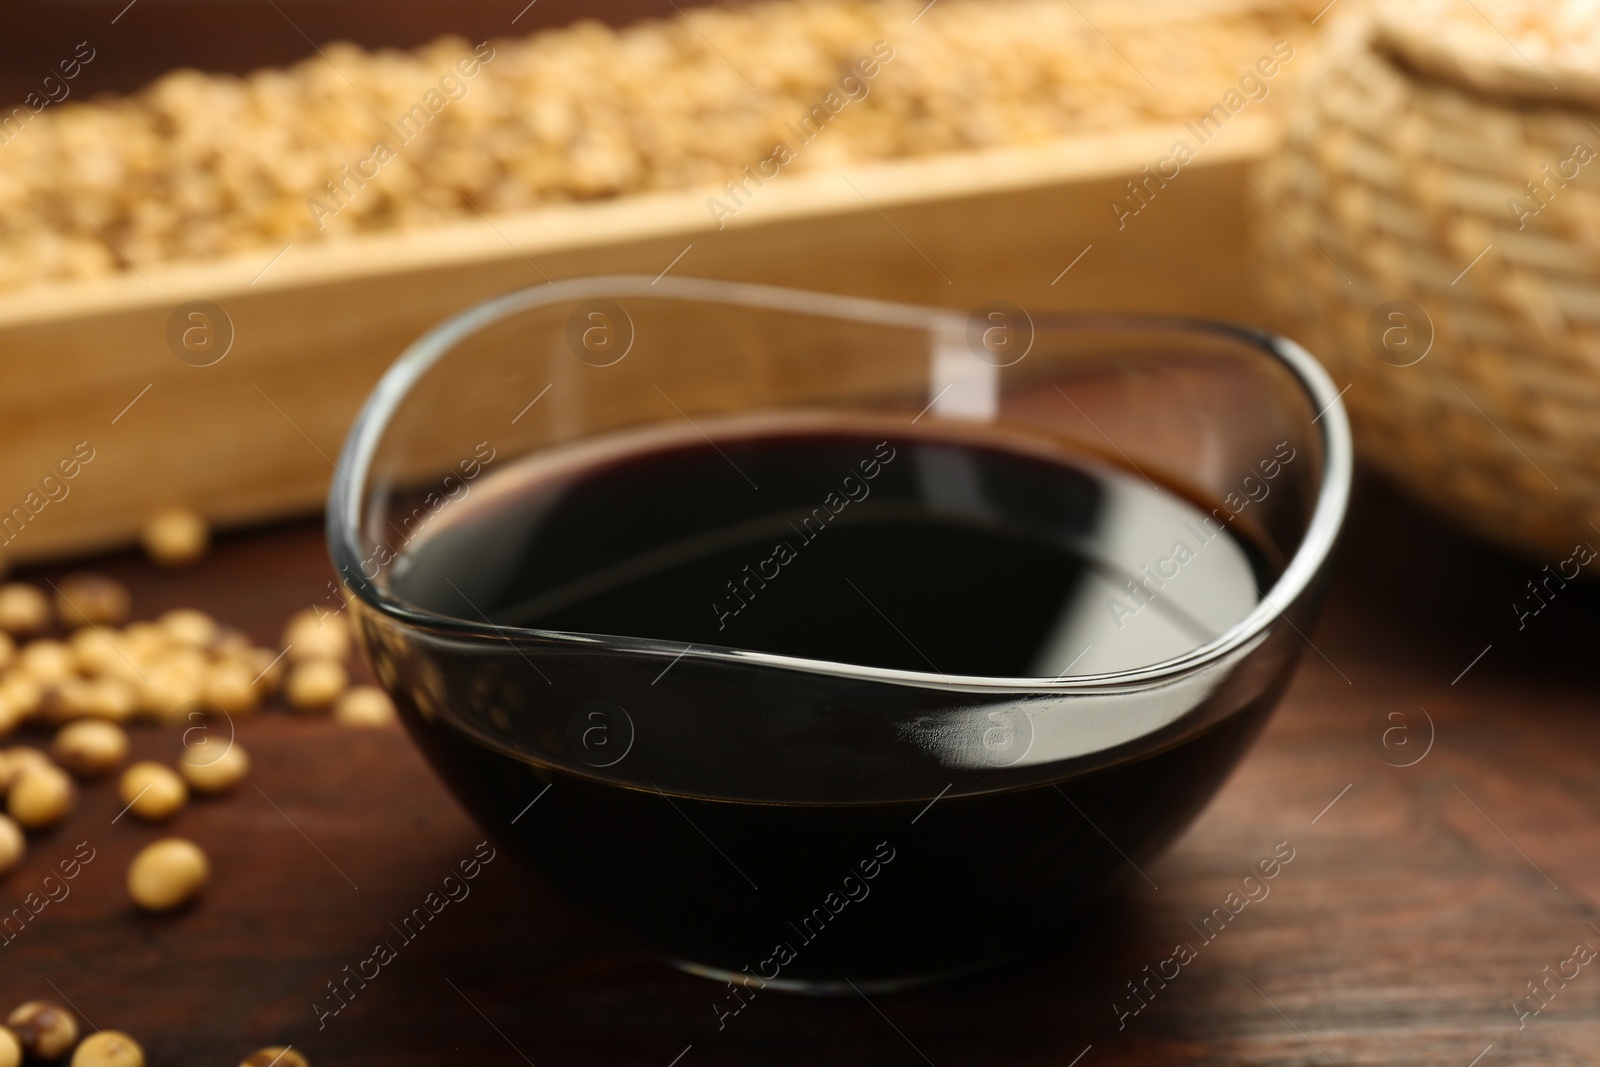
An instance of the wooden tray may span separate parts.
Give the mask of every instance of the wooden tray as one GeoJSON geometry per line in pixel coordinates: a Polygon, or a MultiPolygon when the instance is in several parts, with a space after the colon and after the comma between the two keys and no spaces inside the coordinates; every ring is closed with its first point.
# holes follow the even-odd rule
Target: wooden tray
{"type": "Polygon", "coordinates": [[[437,321],[493,294],[557,278],[606,273],[676,274],[742,280],[968,309],[1000,297],[1031,309],[1149,310],[1253,321],[1259,317],[1247,279],[1247,167],[1277,145],[1280,131],[1271,116],[1240,115],[1136,215],[1119,221],[1110,205],[1146,163],[1154,167],[1186,133],[1178,126],[1148,126],[1032,147],[871,165],[845,171],[787,174],[767,185],[720,230],[706,204],[714,189],[657,193],[560,206],[431,229],[272,249],[231,260],[150,268],[139,274],[30,288],[0,295],[0,550],[16,560],[42,558],[127,543],[159,506],[187,504],[222,527],[312,511],[321,505],[345,431],[368,390],[404,347],[437,321]],[[195,299],[214,302],[232,323],[232,346],[218,363],[200,368],[178,358],[168,340],[169,320],[195,299]],[[76,450],[94,457],[49,501],[39,483],[76,450]]]}

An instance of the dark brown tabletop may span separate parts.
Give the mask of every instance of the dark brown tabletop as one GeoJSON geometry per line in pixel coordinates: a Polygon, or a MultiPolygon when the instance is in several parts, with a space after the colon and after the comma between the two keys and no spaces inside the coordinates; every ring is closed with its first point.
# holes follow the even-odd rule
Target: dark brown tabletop
{"type": "MultiPolygon", "coordinates": [[[[315,1005],[411,911],[484,839],[397,730],[359,730],[270,711],[237,727],[256,764],[252,779],[231,797],[194,803],[166,828],[122,819],[112,783],[89,785],[80,810],[58,831],[32,839],[29,859],[0,886],[8,912],[83,841],[95,858],[0,949],[0,1005],[41,997],[69,1001],[91,1025],[133,1032],[155,1064],[233,1064],[258,1045],[290,1042],[317,1064],[824,1064],[1427,1064],[1594,1063],[1600,1044],[1600,966],[1579,963],[1579,946],[1599,946],[1600,854],[1594,829],[1600,801],[1600,733],[1594,687],[1600,595],[1570,586],[1519,631],[1511,603],[1539,568],[1467,542],[1375,485],[1363,488],[1315,642],[1267,733],[1195,826],[1074,941],[1045,944],[1033,959],[957,982],[894,995],[811,998],[764,992],[719,1031],[713,1007],[722,987],[669,968],[579,914],[503,853],[320,1029],[315,1005]],[[213,885],[195,908],[165,918],[136,914],[121,886],[133,851],[170,832],[202,842],[214,862],[213,885]],[[1208,942],[1196,928],[1274,849],[1294,854],[1263,898],[1246,905],[1208,942]],[[1194,954],[1164,986],[1144,969],[1163,970],[1179,942],[1194,954]]],[[[197,570],[159,575],[131,555],[93,563],[131,583],[141,617],[178,605],[199,606],[273,644],[287,614],[327,594],[320,527],[307,523],[228,537],[197,570]]],[[[1028,924],[1042,903],[1022,895],[971,902],[971,922],[1028,924]]],[[[177,732],[139,729],[139,755],[175,755],[177,732]]]]}

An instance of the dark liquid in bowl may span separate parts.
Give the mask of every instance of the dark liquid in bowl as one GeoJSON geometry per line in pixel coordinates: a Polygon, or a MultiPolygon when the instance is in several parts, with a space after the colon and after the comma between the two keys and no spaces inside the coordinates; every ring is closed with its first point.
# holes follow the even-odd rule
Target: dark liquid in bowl
{"type": "MultiPolygon", "coordinates": [[[[1268,555],[1182,496],[1116,470],[953,437],[831,430],[661,438],[602,454],[536,461],[489,476],[412,540],[388,579],[396,596],[439,614],[512,626],[657,640],[691,649],[717,646],[932,674],[1047,678],[1145,666],[1198,647],[1245,616],[1275,575],[1268,555]]],[[[475,725],[463,730],[398,686],[409,724],[441,771],[489,829],[512,842],[578,903],[616,919],[654,949],[681,961],[776,981],[885,983],[958,971],[1026,948],[1163,848],[1215,790],[1270,708],[1278,683],[1206,731],[1177,739],[1159,751],[1045,783],[964,795],[962,769],[949,770],[949,789],[900,789],[865,768],[805,789],[815,752],[849,741],[825,726],[802,729],[770,751],[771,767],[746,766],[738,738],[697,726],[710,703],[737,700],[753,731],[804,712],[818,676],[770,667],[729,667],[691,657],[566,656],[535,649],[495,687],[494,710],[452,708],[475,725]],[[713,770],[699,787],[675,762],[689,758],[713,770]],[[517,729],[552,712],[565,731],[517,729]],[[559,750],[540,752],[529,736],[553,740],[559,750]]],[[[506,661],[505,643],[488,641],[481,655],[461,643],[412,650],[452,694],[488,690],[482,655],[506,661]]],[[[939,689],[861,683],[857,715],[909,720],[939,689]]]]}

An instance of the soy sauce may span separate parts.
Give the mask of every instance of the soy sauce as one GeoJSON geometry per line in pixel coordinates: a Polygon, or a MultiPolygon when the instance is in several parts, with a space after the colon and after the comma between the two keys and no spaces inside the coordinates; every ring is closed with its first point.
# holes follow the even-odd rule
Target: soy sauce
{"type": "Polygon", "coordinates": [[[440,516],[397,562],[392,587],[401,598],[438,612],[515,626],[728,647],[836,662],[950,675],[1044,677],[1142,666],[1186,652],[1223,632],[1252,608],[1272,569],[1260,548],[1223,530],[1217,517],[1171,492],[1103,464],[1066,465],[1056,459],[955,439],[817,432],[707,439],[691,432],[586,462],[542,463],[509,472],[440,516]]]}
{"type": "Polygon", "coordinates": [[[873,779],[872,752],[795,801],[822,750],[848,743],[851,716],[908,719],[953,676],[1044,679],[1145,666],[1195,649],[1245,617],[1277,574],[1274,555],[1218,509],[1094,458],[968,434],[848,424],[770,428],[704,426],[541,455],[493,472],[410,541],[386,578],[393,595],[423,610],[494,626],[597,636],[592,646],[508,650],[505,641],[416,640],[400,627],[367,640],[426,753],[487,828],[516,849],[579,906],[618,922],[652,949],[696,970],[812,989],[881,988],[965,970],[1037,945],[1095,900],[1131,879],[1198,812],[1260,727],[1287,676],[1290,656],[1278,657],[1274,678],[1207,729],[1106,767],[1025,786],[964,792],[959,771],[943,793],[873,779]],[[809,671],[709,662],[689,653],[722,648],[922,675],[915,685],[855,684],[809,671]],[[811,700],[860,703],[834,725],[780,732],[771,769],[744,769],[732,733],[803,719],[811,700]],[[681,646],[685,658],[625,656],[604,648],[618,636],[681,646]],[[733,729],[703,730],[702,716],[733,699],[733,729]]]}

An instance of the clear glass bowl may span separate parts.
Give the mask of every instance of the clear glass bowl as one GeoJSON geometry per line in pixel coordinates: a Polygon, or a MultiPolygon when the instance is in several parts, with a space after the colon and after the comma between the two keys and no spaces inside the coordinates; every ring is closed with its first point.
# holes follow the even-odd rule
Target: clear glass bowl
{"type": "MultiPolygon", "coordinates": [[[[1257,734],[1290,677],[1345,510],[1351,475],[1350,433],[1336,390],[1315,361],[1292,342],[1229,326],[1142,318],[1038,317],[999,303],[970,314],[686,277],[565,280],[496,298],[444,322],[410,347],[379,383],[349,434],[329,498],[328,541],[364,646],[418,745],[487,831],[523,856],[574,902],[684,968],[754,986],[823,991],[896,987],[998,963],[1083,920],[1085,908],[1131,879],[1191,822],[1257,734]],[[1198,595],[1186,607],[1208,620],[1198,634],[1062,654],[1024,676],[959,675],[629,634],[534,629],[508,620],[503,562],[537,541],[538,515],[516,508],[450,572],[418,584],[418,547],[515,489],[520,472],[616,453],[660,433],[736,446],[742,435],[799,424],[886,427],[912,452],[973,434],[1011,450],[1091,469],[1130,494],[1193,501],[1202,509],[1132,524],[1101,513],[1092,550],[1108,575],[1148,576],[1175,541],[1218,536],[1192,519],[1208,512],[1257,563],[1247,597],[1198,595]]],[[[654,523],[646,516],[595,536],[648,549],[654,523]]],[[[956,625],[932,610],[912,621],[923,635],[956,625]]],[[[999,610],[1026,591],[1016,583],[991,591],[999,610]]],[[[943,467],[932,479],[989,476],[943,467]]],[[[839,612],[868,612],[869,604],[840,601],[839,612]]]]}

